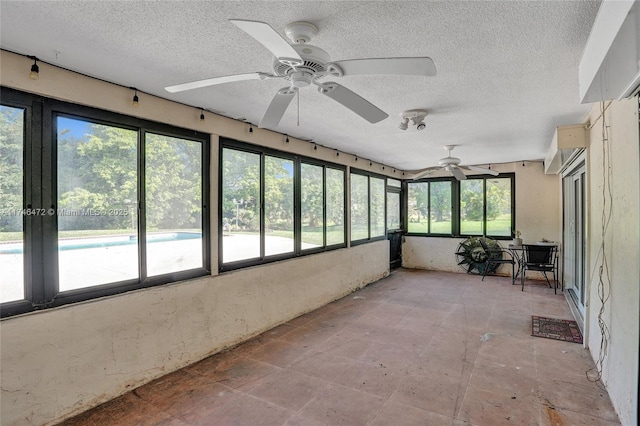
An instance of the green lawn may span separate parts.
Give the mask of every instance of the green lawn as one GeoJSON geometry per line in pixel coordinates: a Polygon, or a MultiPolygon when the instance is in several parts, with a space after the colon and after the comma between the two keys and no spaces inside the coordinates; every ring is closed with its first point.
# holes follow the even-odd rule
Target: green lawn
{"type": "MultiPolygon", "coordinates": [[[[487,222],[487,234],[499,236],[511,236],[510,232],[511,220],[509,214],[487,222]]],[[[461,221],[461,234],[468,235],[482,235],[482,221],[461,221]]],[[[451,234],[451,221],[443,221],[441,222],[433,222],[431,225],[431,233],[438,234],[451,234]]],[[[428,229],[426,218],[418,223],[413,222],[408,224],[408,233],[426,233],[428,229]]]]}

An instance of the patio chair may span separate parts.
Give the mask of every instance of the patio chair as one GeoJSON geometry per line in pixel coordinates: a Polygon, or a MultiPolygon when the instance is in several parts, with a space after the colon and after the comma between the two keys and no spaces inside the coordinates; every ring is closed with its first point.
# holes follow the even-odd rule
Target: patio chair
{"type": "Polygon", "coordinates": [[[554,245],[524,244],[523,247],[523,260],[521,280],[522,284],[522,292],[524,289],[525,276],[527,270],[541,272],[544,276],[550,288],[551,284],[547,275],[547,271],[553,273],[554,289],[554,293],[557,294],[557,279],[556,275],[557,265],[557,253],[558,247],[554,245]]]}
{"type": "Polygon", "coordinates": [[[489,273],[495,271],[501,264],[511,264],[512,270],[512,285],[514,285],[516,276],[515,269],[517,262],[510,251],[503,249],[498,242],[489,238],[484,238],[480,237],[478,239],[487,256],[482,268],[482,281],[484,281],[485,276],[489,273]]]}

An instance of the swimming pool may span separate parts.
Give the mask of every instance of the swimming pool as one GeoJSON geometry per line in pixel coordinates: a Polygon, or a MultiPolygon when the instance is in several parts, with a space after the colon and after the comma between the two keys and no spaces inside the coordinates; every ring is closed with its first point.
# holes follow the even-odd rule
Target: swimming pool
{"type": "MultiPolygon", "coordinates": [[[[82,249],[101,248],[115,246],[119,246],[137,244],[138,240],[137,235],[118,235],[114,236],[94,237],[67,239],[58,240],[58,251],[82,249]]],[[[151,243],[197,239],[202,238],[202,234],[195,232],[172,232],[168,233],[161,233],[147,234],[146,239],[147,243],[151,243]]],[[[8,243],[6,244],[0,244],[0,254],[23,254],[23,243],[8,243]]]]}

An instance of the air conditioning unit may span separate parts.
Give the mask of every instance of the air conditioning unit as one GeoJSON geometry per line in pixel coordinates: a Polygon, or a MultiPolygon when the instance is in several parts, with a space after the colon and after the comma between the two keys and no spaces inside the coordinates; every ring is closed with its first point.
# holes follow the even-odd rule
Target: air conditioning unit
{"type": "Polygon", "coordinates": [[[562,126],[556,128],[548,153],[544,161],[544,166],[545,174],[558,174],[563,172],[566,168],[587,146],[588,134],[589,130],[585,124],[580,124],[576,125],[562,126]]]}
{"type": "Polygon", "coordinates": [[[589,103],[610,100],[619,100],[635,96],[640,89],[640,1],[620,0],[604,0],[601,4],[586,45],[579,67],[579,90],[581,103],[589,103]]]}

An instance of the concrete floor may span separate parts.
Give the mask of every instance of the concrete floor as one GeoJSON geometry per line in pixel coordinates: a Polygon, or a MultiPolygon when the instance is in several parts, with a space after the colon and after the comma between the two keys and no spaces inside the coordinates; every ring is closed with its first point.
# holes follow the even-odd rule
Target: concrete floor
{"type": "Polygon", "coordinates": [[[487,277],[483,283],[478,276],[440,272],[401,269],[384,279],[346,297],[275,328],[233,349],[210,357],[181,370],[167,375],[63,423],[73,425],[337,425],[619,425],[606,391],[587,379],[585,372],[595,366],[583,345],[531,336],[531,315],[573,319],[563,294],[554,295],[545,282],[527,281],[524,293],[506,277],[487,277]]]}

